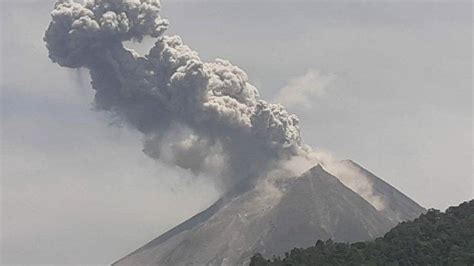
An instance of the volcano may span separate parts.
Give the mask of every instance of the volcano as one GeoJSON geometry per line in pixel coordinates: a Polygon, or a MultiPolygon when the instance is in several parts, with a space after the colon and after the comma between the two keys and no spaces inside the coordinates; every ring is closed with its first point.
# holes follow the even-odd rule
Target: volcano
{"type": "Polygon", "coordinates": [[[207,209],[172,229],[113,264],[114,266],[131,265],[244,265],[248,263],[251,256],[258,252],[267,257],[281,255],[295,247],[307,247],[313,245],[319,239],[325,240],[330,239],[341,242],[354,242],[372,239],[382,235],[401,221],[412,219],[425,211],[421,206],[382,180],[352,161],[341,161],[340,164],[357,169],[358,173],[352,179],[361,179],[366,184],[368,179],[372,187],[370,198],[357,185],[359,180],[350,180],[347,175],[340,178],[333,175],[319,164],[298,177],[281,180],[263,180],[253,187],[244,191],[237,189],[228,193],[207,209]],[[377,204],[371,201],[371,197],[377,197],[377,204]]]}

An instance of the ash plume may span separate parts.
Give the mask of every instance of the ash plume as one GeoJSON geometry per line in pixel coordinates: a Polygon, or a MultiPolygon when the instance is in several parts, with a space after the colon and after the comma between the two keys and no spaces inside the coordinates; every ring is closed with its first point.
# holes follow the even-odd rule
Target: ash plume
{"type": "Polygon", "coordinates": [[[260,175],[276,162],[309,153],[310,149],[301,142],[298,116],[290,113],[281,105],[267,102],[259,98],[258,90],[250,83],[245,72],[228,61],[217,58],[214,62],[203,62],[195,51],[185,45],[179,36],[164,36],[169,22],[159,16],[160,4],[158,0],[89,0],[81,4],[68,0],[60,0],[55,5],[51,21],[44,37],[51,60],[61,66],[71,68],[87,68],[90,72],[92,88],[96,91],[94,105],[97,110],[111,112],[122,121],[144,134],[144,152],[151,157],[189,170],[196,174],[220,176],[218,181],[223,188],[228,188],[245,179],[251,179],[260,175]],[[156,38],[156,43],[146,55],[139,55],[135,51],[125,48],[122,43],[129,40],[141,41],[145,36],[156,38]]]}

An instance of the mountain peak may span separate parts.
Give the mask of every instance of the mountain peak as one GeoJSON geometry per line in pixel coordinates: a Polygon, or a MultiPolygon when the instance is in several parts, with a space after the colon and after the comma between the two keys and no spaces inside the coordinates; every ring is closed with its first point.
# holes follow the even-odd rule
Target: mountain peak
{"type": "Polygon", "coordinates": [[[360,195],[377,209],[385,214],[391,220],[397,222],[414,219],[426,210],[401,192],[377,176],[360,165],[351,160],[344,160],[327,165],[329,171],[341,181],[345,185],[360,195]]]}
{"type": "Polygon", "coordinates": [[[355,162],[349,159],[345,159],[340,161],[342,163],[346,163],[357,164],[355,162]]]}
{"type": "Polygon", "coordinates": [[[319,162],[318,164],[307,171],[307,173],[314,174],[318,174],[324,172],[326,172],[319,162]]]}
{"type": "MultiPolygon", "coordinates": [[[[338,177],[326,171],[319,163],[299,177],[285,181],[285,186],[270,183],[265,186],[257,186],[244,191],[239,190],[231,199],[225,197],[206,210],[196,215],[112,265],[241,265],[246,263],[257,251],[266,256],[279,255],[294,247],[304,247],[312,245],[319,239],[331,239],[335,241],[350,242],[372,239],[385,233],[388,229],[397,224],[395,220],[389,219],[385,213],[378,210],[356,192],[343,184],[338,177]]],[[[404,200],[402,197],[395,200],[404,200]]]]}

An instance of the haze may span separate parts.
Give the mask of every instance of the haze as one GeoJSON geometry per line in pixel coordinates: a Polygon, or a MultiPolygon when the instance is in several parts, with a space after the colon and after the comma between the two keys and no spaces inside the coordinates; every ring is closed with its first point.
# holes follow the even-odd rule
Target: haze
{"type": "MultiPolygon", "coordinates": [[[[329,151],[341,159],[349,158],[365,166],[425,207],[445,208],[473,197],[472,164],[472,11],[471,2],[443,3],[297,2],[252,2],[164,1],[161,15],[171,21],[169,33],[177,33],[207,61],[217,57],[228,59],[246,71],[250,79],[260,90],[264,99],[284,102],[288,109],[300,117],[304,141],[316,149],[329,151]],[[297,90],[296,97],[288,97],[287,92],[297,90]]],[[[1,257],[4,264],[85,264],[108,264],[206,207],[219,196],[210,180],[195,178],[185,171],[156,162],[143,154],[140,134],[128,128],[115,126],[107,116],[92,110],[91,102],[93,97],[87,72],[64,69],[50,62],[42,39],[49,22],[54,1],[1,1],[1,61],[2,151],[1,155],[2,211],[1,257]]],[[[143,53],[155,42],[148,39],[142,44],[127,43],[143,53]]]]}

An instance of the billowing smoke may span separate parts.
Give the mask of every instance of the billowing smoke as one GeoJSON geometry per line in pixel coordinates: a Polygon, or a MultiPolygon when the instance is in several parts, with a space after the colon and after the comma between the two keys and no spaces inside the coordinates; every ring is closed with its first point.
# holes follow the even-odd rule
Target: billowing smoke
{"type": "Polygon", "coordinates": [[[251,179],[262,174],[274,163],[307,153],[309,149],[301,141],[298,116],[289,113],[282,105],[269,103],[259,98],[258,90],[250,83],[245,72],[225,60],[217,59],[213,62],[202,62],[197,53],[184,44],[179,36],[164,36],[168,22],[159,16],[160,4],[158,0],[89,0],[82,4],[67,0],[60,0],[55,5],[50,24],[44,38],[52,61],[69,68],[87,68],[90,72],[92,88],[96,91],[94,105],[96,109],[111,112],[123,122],[137,129],[145,135],[144,152],[151,157],[188,169],[194,173],[220,176],[221,185],[226,188],[246,179],[251,179]],[[146,36],[156,37],[156,42],[147,55],[142,56],[124,47],[122,43],[129,40],[141,41],[146,36]]]}

